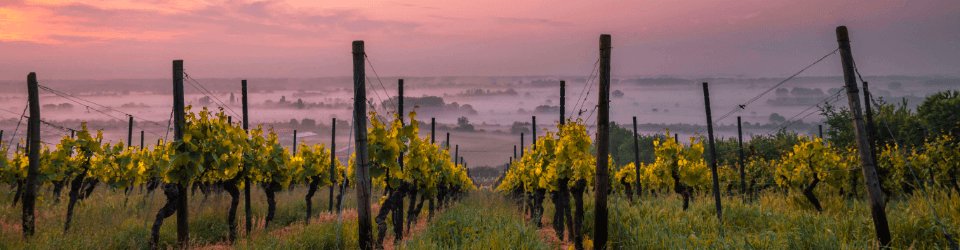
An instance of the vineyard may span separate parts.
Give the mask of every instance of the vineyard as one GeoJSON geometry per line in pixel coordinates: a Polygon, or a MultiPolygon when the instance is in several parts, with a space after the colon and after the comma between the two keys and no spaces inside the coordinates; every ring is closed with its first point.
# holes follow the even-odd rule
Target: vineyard
{"type": "Polygon", "coordinates": [[[611,99],[611,36],[601,35],[598,62],[569,113],[566,104],[566,82],[559,81],[559,120],[538,130],[536,116],[531,117],[529,145],[525,133],[520,133],[520,142],[492,183],[480,183],[447,133],[444,142],[437,142],[436,119],[418,120],[417,107],[404,111],[403,79],[395,97],[367,78],[367,68],[380,80],[360,41],[353,42],[353,102],[348,145],[295,142],[285,147],[275,129],[249,125],[246,79],[241,82],[243,110],[238,113],[217,99],[214,107],[184,105],[184,83],[200,85],[185,72],[183,60],[173,60],[173,105],[167,125],[173,136],[151,145],[132,146],[132,114],[127,142],[105,142],[103,129],[90,129],[86,121],[52,144],[41,140],[41,126],[64,128],[40,117],[39,93],[41,89],[66,98],[83,99],[41,84],[33,72],[27,76],[29,103],[18,119],[25,121],[24,135],[15,147],[0,134],[0,181],[9,194],[0,199],[0,249],[157,249],[164,248],[321,249],[587,249],[757,248],[770,249],[957,248],[960,223],[960,121],[955,115],[960,105],[960,91],[946,90],[927,97],[915,110],[872,97],[853,60],[845,26],[837,29],[838,48],[783,81],[716,118],[712,114],[708,82],[702,83],[706,129],[682,138],[667,128],[655,134],[638,134],[636,116],[631,131],[610,121],[611,99]],[[751,107],[755,101],[813,65],[838,53],[844,68],[844,86],[815,106],[823,117],[828,133],[815,135],[788,130],[789,125],[814,113],[805,110],[772,132],[744,139],[737,116],[738,138],[717,138],[713,124],[751,107]],[[592,91],[596,94],[596,107],[586,107],[592,91]],[[835,106],[845,93],[848,106],[835,106]],[[366,95],[370,90],[379,102],[366,95]]]}

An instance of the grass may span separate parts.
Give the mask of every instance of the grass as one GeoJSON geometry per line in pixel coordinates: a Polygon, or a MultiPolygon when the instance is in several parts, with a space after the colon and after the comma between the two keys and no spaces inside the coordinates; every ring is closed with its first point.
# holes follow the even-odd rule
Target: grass
{"type": "MultiPolygon", "coordinates": [[[[41,190],[37,205],[36,234],[30,240],[23,239],[20,227],[21,207],[12,205],[13,190],[5,186],[0,188],[0,193],[7,194],[0,196],[0,249],[146,249],[149,245],[150,226],[165,198],[160,190],[151,195],[135,191],[126,199],[122,191],[110,190],[101,186],[86,200],[78,204],[74,212],[74,219],[69,233],[62,232],[67,203],[66,189],[60,202],[54,205],[52,194],[46,187],[41,190]]],[[[205,201],[201,193],[189,196],[190,244],[194,246],[224,244],[229,233],[226,218],[230,197],[226,194],[211,194],[205,201]]],[[[258,239],[274,237],[268,233],[286,228],[293,224],[302,224],[305,216],[305,187],[277,193],[277,210],[274,220],[267,230],[262,229],[262,221],[266,213],[266,199],[263,191],[255,187],[251,190],[253,219],[255,223],[250,242],[259,244],[267,240],[258,239]]],[[[160,232],[161,246],[171,247],[176,243],[175,215],[165,220],[160,232]]],[[[327,210],[327,189],[324,188],[314,196],[314,212],[318,214],[327,210]]],[[[239,230],[242,238],[244,224],[243,200],[242,195],[238,211],[239,230]]],[[[349,209],[355,206],[352,195],[345,195],[343,207],[349,209]]],[[[323,226],[311,225],[307,229],[323,226]]]]}
{"type": "MultiPolygon", "coordinates": [[[[682,211],[680,197],[673,195],[655,197],[647,196],[640,202],[632,204],[621,196],[612,196],[609,208],[610,216],[610,246],[616,249],[693,249],[710,248],[741,249],[869,249],[878,246],[869,209],[865,200],[850,200],[837,195],[820,194],[824,212],[818,214],[800,195],[776,193],[765,193],[755,202],[747,202],[735,197],[722,198],[724,222],[720,226],[712,197],[704,193],[695,199],[688,211],[682,211]]],[[[936,225],[930,207],[934,207],[945,227],[955,239],[960,232],[960,195],[945,193],[933,193],[930,201],[918,195],[894,199],[887,204],[886,210],[893,241],[891,247],[925,249],[948,247],[940,227],[936,225]]],[[[585,232],[592,232],[593,204],[586,207],[585,232]]]]}
{"type": "Polygon", "coordinates": [[[289,227],[285,231],[262,235],[254,237],[246,244],[238,244],[237,249],[358,249],[357,224],[356,220],[344,220],[343,224],[333,223],[315,223],[308,225],[299,224],[289,227]]]}
{"type": "Polygon", "coordinates": [[[408,249],[548,249],[552,248],[541,240],[535,227],[525,222],[518,209],[503,196],[489,191],[479,191],[471,194],[458,203],[449,208],[429,223],[427,229],[407,241],[403,248],[408,249]]]}
{"type": "MultiPolygon", "coordinates": [[[[724,221],[721,227],[716,216],[712,197],[707,193],[696,194],[689,210],[682,212],[680,198],[675,195],[644,196],[640,202],[628,202],[621,194],[610,195],[610,247],[614,249],[701,249],[708,248],[763,249],[858,249],[873,248],[877,245],[869,210],[865,199],[848,199],[835,194],[819,193],[825,211],[818,213],[800,195],[767,192],[751,203],[734,196],[723,196],[724,221]]],[[[70,232],[62,233],[67,198],[54,205],[48,188],[43,188],[38,203],[37,234],[27,241],[20,233],[20,206],[12,206],[12,191],[7,187],[0,188],[0,208],[0,249],[145,249],[149,242],[149,228],[164,199],[161,192],[151,196],[135,191],[126,202],[122,192],[101,188],[76,208],[74,222],[70,232]]],[[[244,249],[357,249],[357,220],[350,218],[336,224],[327,216],[324,222],[302,223],[305,216],[304,187],[277,193],[278,206],[275,219],[267,229],[262,229],[262,222],[256,224],[250,237],[243,236],[242,201],[238,215],[242,238],[232,246],[225,242],[227,235],[226,213],[229,206],[229,195],[210,195],[205,201],[200,193],[190,196],[190,215],[191,245],[198,247],[232,247],[244,249]]],[[[524,220],[517,205],[496,192],[477,191],[436,215],[427,227],[401,244],[402,249],[550,249],[559,247],[541,236],[532,224],[524,220]]],[[[919,195],[892,198],[886,208],[893,240],[892,247],[898,249],[929,249],[948,248],[942,230],[947,230],[956,240],[960,235],[960,194],[934,191],[928,199],[919,195]],[[938,226],[930,207],[935,210],[944,227],[938,226]]],[[[171,248],[175,242],[175,218],[166,219],[161,231],[161,244],[171,248]]],[[[255,222],[265,217],[266,201],[262,191],[254,188],[253,209],[255,222]]],[[[593,196],[586,195],[584,229],[589,234],[593,229],[593,196]]],[[[327,211],[326,191],[315,195],[316,213],[327,211]]],[[[542,219],[546,225],[552,217],[552,203],[548,198],[544,203],[546,211],[542,219]]],[[[344,210],[354,207],[353,194],[345,196],[344,210]]]]}

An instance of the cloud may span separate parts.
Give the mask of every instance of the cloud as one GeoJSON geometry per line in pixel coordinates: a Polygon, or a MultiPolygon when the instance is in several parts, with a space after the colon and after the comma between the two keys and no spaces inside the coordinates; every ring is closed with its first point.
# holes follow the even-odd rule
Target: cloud
{"type": "MultiPolygon", "coordinates": [[[[420,25],[415,22],[373,18],[361,11],[350,9],[329,9],[295,8],[281,1],[229,1],[176,11],[157,7],[152,9],[115,7],[75,2],[55,5],[33,6],[18,5],[6,8],[15,11],[32,13],[50,18],[20,20],[22,28],[36,31],[20,36],[19,40],[38,43],[75,45],[82,42],[137,41],[163,41],[179,38],[201,38],[207,40],[217,40],[210,35],[234,36],[241,35],[251,38],[263,37],[311,40],[319,36],[328,36],[337,33],[374,32],[387,34],[402,32],[407,33],[414,32],[420,25]]],[[[11,40],[4,37],[0,36],[0,40],[11,40]]]]}
{"type": "Polygon", "coordinates": [[[558,27],[567,26],[571,24],[567,22],[557,21],[541,18],[529,18],[507,17],[500,17],[496,20],[507,24],[518,25],[531,25],[553,27],[558,27]]]}

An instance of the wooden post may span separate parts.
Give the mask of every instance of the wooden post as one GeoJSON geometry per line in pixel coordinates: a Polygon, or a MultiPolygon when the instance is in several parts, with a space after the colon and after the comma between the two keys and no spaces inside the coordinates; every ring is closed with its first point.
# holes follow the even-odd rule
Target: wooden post
{"type": "Polygon", "coordinates": [[[868,192],[869,204],[877,236],[882,248],[889,245],[891,238],[886,215],[883,194],[881,190],[880,183],[875,164],[875,160],[870,152],[870,138],[866,131],[859,99],[850,41],[846,26],[840,26],[836,28],[836,32],[844,75],[845,86],[848,99],[849,107],[853,116],[853,121],[854,130],[857,140],[857,146],[862,166],[862,171],[868,192]]]}
{"type": "Polygon", "coordinates": [[[145,140],[144,136],[144,132],[142,129],[140,132],[140,150],[143,150],[144,148],[144,138],[145,140]]]}
{"type": "Polygon", "coordinates": [[[606,249],[608,234],[607,230],[608,226],[608,221],[607,198],[609,185],[608,166],[609,138],[609,103],[610,77],[611,71],[610,67],[611,53],[611,36],[607,34],[600,35],[600,53],[598,102],[597,131],[596,179],[595,184],[594,244],[594,249],[606,249]]]}
{"type": "MultiPolygon", "coordinates": [[[[251,192],[250,188],[252,184],[249,180],[245,180],[244,187],[244,199],[245,221],[245,229],[246,235],[250,235],[252,228],[252,219],[251,196],[251,192]]],[[[245,132],[249,133],[249,120],[247,90],[247,80],[241,80],[241,91],[242,113],[242,126],[245,132]]],[[[243,166],[244,171],[246,171],[247,166],[243,166]]]]}
{"type": "Polygon", "coordinates": [[[297,129],[293,130],[293,140],[292,153],[295,155],[297,152],[297,129]]]}
{"type": "Polygon", "coordinates": [[[737,118],[738,138],[738,142],[739,166],[741,190],[742,194],[747,192],[746,188],[745,173],[745,159],[743,147],[743,138],[741,118],[739,115],[737,118]]]}
{"type": "Polygon", "coordinates": [[[532,123],[531,121],[532,127],[532,132],[531,145],[534,150],[536,149],[536,142],[537,138],[536,127],[536,116],[532,116],[532,123]]]}
{"type": "Polygon", "coordinates": [[[866,120],[865,123],[866,131],[868,135],[870,148],[870,152],[873,156],[874,159],[877,159],[877,150],[876,150],[878,142],[877,132],[873,117],[872,100],[872,95],[870,91],[868,82],[863,82],[863,96],[865,112],[865,116],[866,120]]]}
{"type": "Polygon", "coordinates": [[[3,145],[3,130],[0,130],[0,149],[2,149],[3,145]]]}
{"type": "Polygon", "coordinates": [[[822,124],[818,124],[818,130],[819,138],[821,139],[825,138],[823,136],[823,128],[822,124]]]}
{"type": "Polygon", "coordinates": [[[354,113],[353,117],[356,134],[356,174],[357,180],[356,187],[358,222],[358,240],[360,249],[373,249],[371,220],[370,195],[370,186],[369,165],[367,151],[366,105],[365,76],[365,59],[364,42],[361,40],[352,42],[353,65],[354,75],[354,113]]]}
{"type": "Polygon", "coordinates": [[[559,106],[560,110],[560,120],[559,124],[564,125],[565,123],[565,81],[561,80],[560,83],[560,98],[559,102],[560,102],[559,106]]]}
{"type": "Polygon", "coordinates": [[[679,145],[678,134],[678,133],[674,133],[674,137],[675,143],[678,143],[679,145]]]}
{"type": "Polygon", "coordinates": [[[403,109],[403,99],[404,95],[403,92],[404,80],[399,78],[398,83],[398,94],[397,113],[402,124],[403,122],[403,116],[404,118],[403,109]]]}
{"type": "Polygon", "coordinates": [[[638,139],[639,141],[639,136],[637,128],[637,120],[636,116],[632,116],[633,128],[633,135],[635,163],[636,178],[636,182],[637,196],[639,201],[640,196],[642,193],[642,188],[640,180],[640,165],[639,144],[638,139]]]}
{"type": "MultiPolygon", "coordinates": [[[[394,223],[394,226],[400,228],[400,230],[394,232],[400,232],[395,235],[397,239],[401,240],[403,239],[404,215],[404,204],[403,200],[410,190],[404,190],[402,189],[397,193],[400,198],[398,204],[394,209],[394,213],[391,215],[391,219],[394,223]]],[[[403,92],[403,79],[398,79],[398,87],[397,118],[403,126],[404,124],[404,110],[403,101],[404,97],[403,92]]],[[[399,170],[403,172],[404,166],[404,160],[405,152],[401,151],[397,160],[399,166],[399,170]]],[[[415,203],[415,200],[412,196],[410,200],[411,205],[415,203]]],[[[416,180],[414,180],[414,185],[416,185],[416,180]]]]}
{"type": "Polygon", "coordinates": [[[513,159],[518,159],[517,156],[517,145],[514,145],[513,155],[513,159]]]}
{"type": "Polygon", "coordinates": [[[40,150],[41,152],[40,139],[41,135],[40,128],[40,112],[38,88],[38,81],[34,72],[30,72],[27,77],[29,105],[28,132],[28,167],[26,180],[24,185],[22,211],[22,229],[24,237],[27,238],[33,235],[35,231],[35,208],[38,183],[37,179],[39,174],[40,162],[40,150]]]}
{"type": "Polygon", "coordinates": [[[450,142],[450,134],[448,131],[446,134],[446,146],[445,146],[447,150],[449,150],[450,142]]]}
{"type": "Polygon", "coordinates": [[[717,168],[717,158],[712,119],[709,95],[709,88],[707,82],[703,82],[702,84],[704,96],[706,116],[708,131],[708,139],[710,150],[710,165],[713,182],[713,192],[715,200],[716,209],[718,218],[722,225],[722,207],[721,202],[719,182],[717,168]]]}
{"type": "Polygon", "coordinates": [[[524,152],[525,145],[524,138],[525,140],[524,135],[525,137],[524,133],[521,133],[520,140],[520,156],[522,159],[524,152]]]}
{"type": "MultiPolygon", "coordinates": [[[[398,83],[398,91],[397,116],[401,123],[401,125],[405,124],[404,119],[404,100],[403,102],[404,96],[403,92],[404,80],[399,78],[398,83]]],[[[402,171],[404,167],[403,158],[404,160],[404,152],[401,152],[398,159],[399,165],[399,169],[402,171]]],[[[402,213],[402,204],[399,208],[401,215],[402,213]]]]}
{"type": "Polygon", "coordinates": [[[458,160],[460,159],[459,154],[459,145],[457,145],[459,144],[455,145],[455,149],[454,162],[456,166],[458,160]]]}
{"type": "Polygon", "coordinates": [[[329,197],[328,210],[333,212],[334,192],[334,186],[336,186],[336,176],[332,173],[335,173],[336,159],[336,142],[335,138],[336,132],[336,118],[332,118],[331,128],[330,161],[330,167],[329,165],[330,173],[330,178],[331,184],[329,188],[329,197]]]}
{"type": "Polygon", "coordinates": [[[131,147],[133,146],[132,142],[133,136],[132,138],[133,133],[132,132],[133,130],[134,120],[133,116],[128,116],[128,139],[127,147],[131,147]]]}
{"type": "MultiPolygon", "coordinates": [[[[174,112],[174,138],[177,142],[183,139],[183,132],[185,124],[184,103],[184,95],[183,82],[184,78],[183,69],[183,60],[175,60],[173,63],[173,88],[174,94],[173,98],[174,112]]],[[[180,183],[176,185],[179,192],[177,210],[176,214],[177,226],[177,234],[178,244],[182,247],[186,248],[189,244],[188,203],[188,195],[186,183],[180,183]]]]}
{"type": "Polygon", "coordinates": [[[435,144],[435,131],[436,125],[435,118],[433,117],[431,117],[431,133],[430,131],[431,139],[431,144],[435,144]]]}

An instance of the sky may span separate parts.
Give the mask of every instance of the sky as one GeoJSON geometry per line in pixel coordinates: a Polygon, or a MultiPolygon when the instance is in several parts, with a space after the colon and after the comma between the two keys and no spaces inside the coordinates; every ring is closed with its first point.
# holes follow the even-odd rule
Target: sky
{"type": "MultiPolygon", "coordinates": [[[[0,80],[20,80],[33,70],[43,79],[89,79],[170,78],[170,60],[184,59],[186,71],[196,78],[298,78],[352,75],[351,41],[364,39],[368,56],[381,76],[439,76],[588,75],[598,55],[598,36],[605,33],[613,36],[612,74],[624,76],[715,76],[772,77],[788,75],[836,48],[835,26],[846,25],[850,28],[854,56],[863,74],[890,75],[960,76],[960,0],[809,0],[797,1],[775,0],[637,0],[633,1],[423,0],[407,1],[249,0],[85,0],[0,0],[0,80]]],[[[827,64],[813,68],[808,75],[841,75],[837,57],[827,64]]]]}

